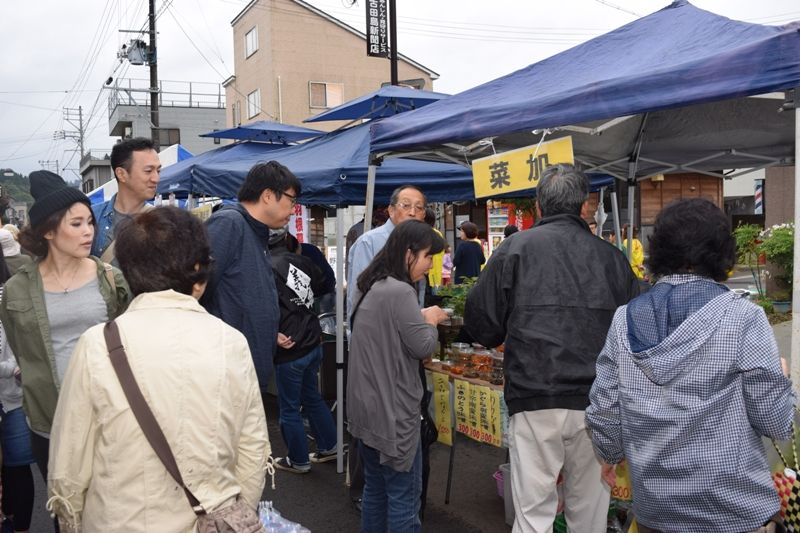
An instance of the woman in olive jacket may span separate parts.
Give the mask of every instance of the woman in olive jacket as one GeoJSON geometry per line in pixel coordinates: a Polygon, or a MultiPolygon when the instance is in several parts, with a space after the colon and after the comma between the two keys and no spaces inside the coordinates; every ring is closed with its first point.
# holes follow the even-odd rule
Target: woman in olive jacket
{"type": "Polygon", "coordinates": [[[37,256],[36,262],[22,267],[6,284],[0,308],[0,317],[20,368],[23,391],[23,405],[32,433],[32,449],[40,470],[46,480],[49,452],[49,438],[60,387],[74,347],[81,334],[91,326],[116,317],[124,311],[130,299],[128,287],[120,271],[89,255],[94,232],[94,222],[88,198],[77,189],[70,187],[56,174],[46,171],[35,171],[29,177],[34,203],[29,211],[30,225],[19,234],[22,245],[37,256]]]}

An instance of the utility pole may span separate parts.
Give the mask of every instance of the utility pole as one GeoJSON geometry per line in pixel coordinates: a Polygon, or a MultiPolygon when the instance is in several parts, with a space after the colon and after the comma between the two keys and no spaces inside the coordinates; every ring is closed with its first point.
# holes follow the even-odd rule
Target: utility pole
{"type": "Polygon", "coordinates": [[[150,90],[151,124],[152,122],[151,137],[157,151],[159,151],[159,117],[158,96],[159,92],[158,85],[157,59],[156,36],[156,23],[155,0],[149,0],[149,33],[150,37],[149,48],[150,90]]]}
{"type": "Polygon", "coordinates": [[[63,108],[63,119],[77,130],[73,132],[59,131],[54,134],[59,138],[72,138],[78,143],[81,159],[82,159],[85,154],[85,147],[84,143],[85,139],[85,132],[82,114],[82,106],[80,106],[76,109],[72,108],[63,108]]]}
{"type": "Polygon", "coordinates": [[[39,160],[38,162],[44,170],[53,170],[57,174],[59,174],[59,160],[39,160]],[[53,168],[54,165],[54,170],[53,168]]]}
{"type": "Polygon", "coordinates": [[[397,32],[396,0],[390,0],[389,14],[390,36],[390,48],[391,82],[392,85],[399,85],[398,70],[397,32]]]}

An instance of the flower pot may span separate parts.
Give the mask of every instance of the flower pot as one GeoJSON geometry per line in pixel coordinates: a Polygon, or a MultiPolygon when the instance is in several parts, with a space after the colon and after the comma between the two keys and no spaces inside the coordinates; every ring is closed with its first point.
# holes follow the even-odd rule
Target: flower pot
{"type": "Polygon", "coordinates": [[[787,313],[791,311],[791,307],[792,303],[791,301],[777,301],[773,300],[772,302],[775,313],[787,313]]]}

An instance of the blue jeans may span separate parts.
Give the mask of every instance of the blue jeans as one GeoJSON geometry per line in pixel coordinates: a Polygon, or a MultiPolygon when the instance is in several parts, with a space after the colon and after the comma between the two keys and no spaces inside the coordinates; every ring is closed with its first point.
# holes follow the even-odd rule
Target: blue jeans
{"type": "Polygon", "coordinates": [[[322,347],[317,346],[302,358],[275,366],[275,372],[280,412],[279,421],[281,432],[288,449],[288,456],[292,464],[303,466],[310,464],[307,439],[300,409],[301,405],[309,421],[312,434],[316,440],[318,452],[326,452],[336,448],[336,428],[330,411],[318,391],[318,373],[322,358],[322,347]]]}
{"type": "Polygon", "coordinates": [[[362,502],[362,533],[418,533],[422,530],[419,515],[422,487],[422,460],[421,443],[418,443],[411,470],[407,472],[401,472],[380,464],[380,452],[363,444],[361,448],[361,458],[363,466],[365,483],[362,502]]]}

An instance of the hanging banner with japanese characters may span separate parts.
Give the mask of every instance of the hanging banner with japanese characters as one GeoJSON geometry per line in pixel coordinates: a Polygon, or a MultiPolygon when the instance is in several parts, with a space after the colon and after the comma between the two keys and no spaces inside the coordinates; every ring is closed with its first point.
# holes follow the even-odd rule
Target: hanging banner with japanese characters
{"type": "Polygon", "coordinates": [[[434,372],[431,375],[433,386],[433,396],[434,418],[438,432],[438,442],[450,446],[452,445],[452,414],[450,402],[450,394],[449,377],[445,374],[434,372]]]}
{"type": "Polygon", "coordinates": [[[388,57],[389,53],[388,34],[388,13],[387,0],[365,0],[366,12],[366,17],[367,29],[366,33],[367,51],[368,56],[379,57],[388,57]]]}
{"type": "Polygon", "coordinates": [[[529,146],[474,160],[472,165],[474,189],[476,198],[489,197],[536,187],[544,169],[550,165],[558,163],[574,163],[573,149],[571,136],[529,146]]]}
{"type": "Polygon", "coordinates": [[[454,390],[455,414],[456,430],[461,433],[469,434],[468,415],[469,411],[469,407],[468,403],[469,399],[469,390],[470,386],[469,382],[457,379],[453,379],[454,390]]]}
{"type": "Polygon", "coordinates": [[[468,412],[467,423],[469,430],[468,435],[475,440],[480,441],[480,434],[479,417],[480,413],[479,408],[479,386],[474,384],[470,384],[468,398],[468,412]]]}

